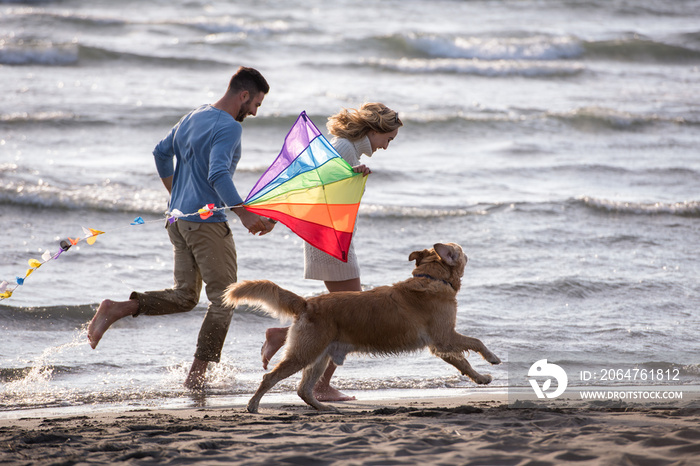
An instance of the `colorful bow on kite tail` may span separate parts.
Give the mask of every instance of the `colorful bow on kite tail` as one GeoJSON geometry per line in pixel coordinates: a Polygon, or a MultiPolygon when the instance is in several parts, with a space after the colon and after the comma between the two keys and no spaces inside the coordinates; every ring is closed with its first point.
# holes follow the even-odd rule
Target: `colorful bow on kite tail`
{"type": "Polygon", "coordinates": [[[349,163],[344,160],[313,123],[306,113],[302,111],[286,137],[281,152],[272,164],[255,185],[243,204],[246,209],[259,215],[280,221],[308,243],[346,263],[360,203],[363,194],[367,178],[360,173],[355,173],[349,163]]]}

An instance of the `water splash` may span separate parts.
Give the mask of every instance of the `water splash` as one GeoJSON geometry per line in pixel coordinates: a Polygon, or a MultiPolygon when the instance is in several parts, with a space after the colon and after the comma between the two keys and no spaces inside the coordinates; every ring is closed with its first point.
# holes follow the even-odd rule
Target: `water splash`
{"type": "MultiPolygon", "coordinates": [[[[237,386],[237,376],[242,372],[234,364],[227,362],[224,357],[220,363],[213,364],[209,364],[207,370],[205,377],[205,382],[208,388],[216,390],[219,389],[226,389],[237,386]]],[[[191,362],[183,361],[167,367],[168,377],[165,383],[171,386],[181,386],[187,377],[191,362]]]]}
{"type": "Polygon", "coordinates": [[[3,405],[45,405],[54,404],[62,398],[67,398],[67,393],[63,390],[60,394],[50,385],[55,369],[54,363],[62,353],[85,344],[87,340],[87,325],[82,328],[75,332],[71,341],[61,345],[46,348],[32,363],[31,367],[25,371],[26,375],[21,378],[5,383],[0,391],[0,399],[3,405]],[[14,402],[5,402],[9,400],[14,400],[14,402]]]}

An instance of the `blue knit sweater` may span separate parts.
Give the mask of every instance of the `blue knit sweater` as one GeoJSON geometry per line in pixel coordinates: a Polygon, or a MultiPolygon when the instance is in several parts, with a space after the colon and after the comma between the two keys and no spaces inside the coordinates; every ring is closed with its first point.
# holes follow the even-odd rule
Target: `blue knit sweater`
{"type": "MultiPolygon", "coordinates": [[[[162,179],[173,175],[173,184],[169,206],[170,211],[176,209],[185,214],[196,212],[205,205],[214,203],[216,207],[239,205],[243,202],[235,187],[232,178],[241,155],[241,142],[242,126],[229,114],[210,105],[203,105],[183,117],[172,129],[166,137],[157,144],[153,152],[158,173],[162,179]]],[[[227,221],[225,211],[218,211],[207,219],[201,219],[198,215],[187,217],[187,221],[208,222],[220,222],[227,221]]]]}

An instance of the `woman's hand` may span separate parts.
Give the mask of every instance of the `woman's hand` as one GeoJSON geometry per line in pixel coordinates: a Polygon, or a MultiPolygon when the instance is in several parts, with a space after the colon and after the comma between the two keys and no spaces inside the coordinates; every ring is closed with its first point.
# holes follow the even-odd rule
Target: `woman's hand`
{"type": "Polygon", "coordinates": [[[370,168],[363,164],[353,167],[353,171],[356,173],[362,173],[364,177],[365,176],[366,176],[372,173],[371,172],[370,168]]]}

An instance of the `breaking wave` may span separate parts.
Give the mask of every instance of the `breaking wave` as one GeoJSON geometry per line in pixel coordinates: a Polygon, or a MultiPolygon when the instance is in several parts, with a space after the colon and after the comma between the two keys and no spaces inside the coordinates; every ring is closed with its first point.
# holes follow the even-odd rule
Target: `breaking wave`
{"type": "Polygon", "coordinates": [[[0,64],[19,66],[37,65],[48,66],[75,66],[86,63],[115,62],[142,63],[151,66],[155,65],[167,67],[220,67],[229,66],[229,63],[206,58],[192,57],[159,56],[114,50],[102,47],[82,45],[75,41],[67,43],[37,40],[26,40],[8,41],[0,41],[0,64]]]}
{"type": "Polygon", "coordinates": [[[589,208],[599,211],[614,213],[636,215],[670,215],[686,217],[700,217],[700,201],[686,201],[670,203],[662,202],[645,203],[641,202],[616,201],[605,199],[601,199],[585,196],[578,201],[589,208]]]}
{"type": "Polygon", "coordinates": [[[585,71],[584,65],[576,63],[565,63],[542,61],[501,60],[486,60],[474,58],[434,58],[430,59],[418,58],[402,58],[398,59],[376,58],[362,59],[359,64],[379,69],[407,73],[432,73],[436,72],[495,77],[509,77],[513,76],[536,77],[575,76],[585,71]]]}
{"type": "Polygon", "coordinates": [[[485,37],[447,34],[407,33],[374,38],[396,54],[417,58],[436,58],[469,59],[491,61],[547,61],[584,60],[588,58],[648,62],[652,61],[665,62],[685,62],[689,60],[700,60],[700,51],[688,45],[688,35],[679,37],[676,44],[672,38],[667,42],[656,40],[633,33],[626,34],[616,39],[596,41],[588,41],[569,35],[551,35],[527,33],[485,37]]]}

